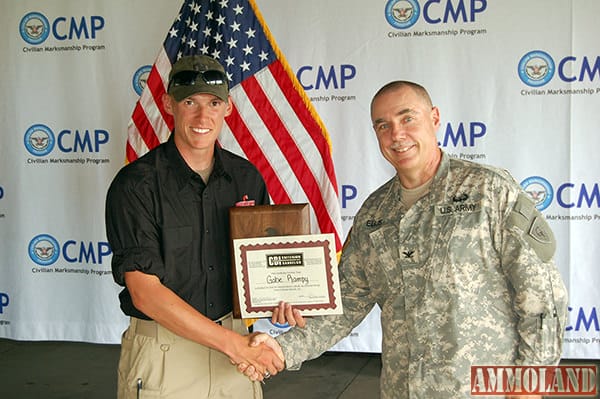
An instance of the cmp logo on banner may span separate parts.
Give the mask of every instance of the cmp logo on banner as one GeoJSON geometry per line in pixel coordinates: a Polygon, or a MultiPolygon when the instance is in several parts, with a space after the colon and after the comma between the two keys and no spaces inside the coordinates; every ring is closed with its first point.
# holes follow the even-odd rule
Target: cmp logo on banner
{"type": "MultiPolygon", "coordinates": [[[[565,331],[570,332],[578,332],[582,331],[589,332],[594,332],[596,333],[600,332],[600,323],[596,307],[585,308],[583,307],[575,308],[568,306],[569,320],[576,319],[566,327],[565,331]]],[[[590,339],[583,343],[600,344],[600,337],[595,337],[590,339]]]]}
{"type": "Polygon", "coordinates": [[[600,81],[600,57],[568,55],[557,59],[545,51],[539,50],[532,50],[523,55],[518,63],[517,72],[520,80],[525,84],[533,89],[529,90],[525,89],[521,90],[521,95],[525,96],[532,95],[594,95],[600,93],[600,86],[589,86],[590,82],[594,84],[600,81]],[[567,88],[540,88],[552,82],[561,82],[570,86],[567,88]],[[571,87],[572,83],[578,86],[571,87]]]}
{"type": "Polygon", "coordinates": [[[101,153],[104,145],[108,144],[110,136],[109,132],[103,129],[62,129],[56,136],[51,128],[43,124],[34,124],[26,130],[24,137],[24,145],[27,151],[36,158],[27,158],[27,164],[63,164],[96,165],[106,164],[110,163],[110,159],[97,157],[95,155],[101,153]],[[46,157],[54,153],[58,153],[62,155],[61,157],[46,157]]]}
{"type": "MultiPolygon", "coordinates": [[[[8,293],[6,292],[0,292],[0,317],[3,317],[6,310],[10,303],[10,298],[8,293]]],[[[10,325],[10,320],[2,319],[0,319],[0,327],[2,326],[6,326],[10,325]]]]}
{"type": "Polygon", "coordinates": [[[111,274],[111,270],[100,270],[87,268],[86,265],[102,265],[104,259],[112,254],[109,244],[106,242],[88,242],[73,240],[67,240],[62,246],[57,239],[48,234],[39,234],[30,241],[28,247],[28,252],[30,259],[38,266],[32,267],[32,273],[36,274],[41,273],[63,273],[92,275],[104,275],[111,274]],[[78,268],[56,267],[48,267],[55,264],[60,259],[69,264],[78,264],[83,267],[78,268]]]}
{"type": "Polygon", "coordinates": [[[546,210],[554,201],[560,209],[569,211],[564,214],[545,214],[546,220],[565,221],[575,221],[600,222],[600,187],[598,183],[591,184],[581,183],[565,182],[558,185],[554,188],[547,179],[540,176],[532,176],[523,180],[520,184],[524,190],[534,202],[537,209],[541,211],[546,210]],[[584,213],[574,214],[570,212],[578,210],[596,210],[592,213],[584,213]]]}
{"type": "Polygon", "coordinates": [[[332,90],[346,90],[348,84],[356,77],[357,69],[355,65],[351,64],[341,64],[337,66],[335,65],[325,66],[321,65],[317,66],[307,65],[300,67],[296,73],[296,77],[306,92],[314,90],[328,90],[329,92],[325,94],[316,96],[311,96],[310,99],[313,103],[319,102],[323,103],[334,102],[341,103],[358,100],[356,96],[347,94],[342,95],[338,92],[332,92],[332,90]]]}
{"type": "Polygon", "coordinates": [[[554,197],[554,190],[551,184],[545,178],[538,176],[531,176],[522,181],[520,185],[533,201],[538,210],[542,211],[549,207],[554,197]]]}
{"type": "Polygon", "coordinates": [[[466,28],[463,24],[476,23],[481,14],[487,10],[487,0],[428,0],[424,1],[410,0],[388,0],[385,6],[385,17],[388,24],[399,31],[387,33],[389,38],[425,37],[436,36],[474,36],[487,34],[487,29],[481,27],[472,29],[466,28]],[[421,19],[429,27],[440,26],[449,27],[442,30],[408,30],[417,24],[421,19]],[[452,24],[461,24],[461,27],[457,29],[452,24]]]}
{"type": "Polygon", "coordinates": [[[555,66],[554,61],[550,55],[546,52],[537,50],[538,51],[532,51],[524,55],[519,62],[518,69],[519,76],[522,82],[532,87],[538,87],[546,84],[553,78],[555,71],[555,66]]]}
{"type": "Polygon", "coordinates": [[[50,33],[50,27],[48,19],[43,14],[36,12],[30,12],[23,17],[20,23],[20,33],[22,38],[28,43],[33,45],[37,45],[45,41],[48,37],[50,33]]]}
{"type": "Polygon", "coordinates": [[[97,38],[98,33],[104,29],[105,21],[103,17],[98,15],[86,16],[61,16],[51,19],[39,12],[35,11],[26,14],[22,18],[19,25],[19,32],[22,39],[30,46],[23,47],[22,52],[27,53],[56,52],[73,51],[79,52],[83,50],[87,51],[106,50],[105,44],[95,44],[94,42],[97,38]],[[49,44],[47,39],[51,39],[49,44]]]}
{"type": "Polygon", "coordinates": [[[265,332],[274,337],[279,336],[287,331],[292,327],[287,323],[281,324],[277,323],[273,323],[270,318],[262,318],[258,319],[254,325],[255,330],[265,332]]]}
{"type": "Polygon", "coordinates": [[[569,321],[565,330],[564,343],[569,344],[574,344],[580,346],[588,346],[591,348],[596,348],[600,343],[600,323],[598,315],[597,307],[593,306],[584,306],[576,307],[568,306],[569,317],[569,321]]]}
{"type": "Polygon", "coordinates": [[[398,29],[407,29],[413,26],[418,21],[421,11],[420,4],[415,0],[388,0],[385,9],[385,13],[386,19],[390,25],[398,29]]]}
{"type": "Polygon", "coordinates": [[[30,242],[28,247],[29,251],[29,257],[37,264],[41,266],[46,266],[51,265],[57,261],[59,256],[60,250],[58,242],[55,238],[47,234],[42,234],[33,238],[30,242]]]}
{"type": "Polygon", "coordinates": [[[145,65],[138,68],[135,72],[132,79],[132,86],[137,95],[140,96],[146,86],[149,74],[150,74],[152,67],[151,65],[145,65]]]}
{"type": "Polygon", "coordinates": [[[486,153],[474,152],[483,139],[486,135],[488,130],[486,124],[480,121],[461,121],[459,122],[447,122],[445,129],[440,129],[441,138],[438,145],[448,151],[449,156],[460,159],[483,162],[487,157],[486,153]]]}
{"type": "Polygon", "coordinates": [[[10,299],[8,293],[0,292],[0,315],[4,313],[5,308],[10,304],[10,299]]]}

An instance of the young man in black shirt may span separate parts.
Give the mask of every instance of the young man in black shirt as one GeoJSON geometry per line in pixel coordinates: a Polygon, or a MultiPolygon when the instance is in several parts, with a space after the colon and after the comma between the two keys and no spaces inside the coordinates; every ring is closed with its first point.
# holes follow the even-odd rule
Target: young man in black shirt
{"type": "Polygon", "coordinates": [[[166,111],[173,116],[175,127],[168,141],[121,169],[109,188],[106,205],[106,222],[107,236],[113,252],[112,268],[115,281],[126,288],[119,294],[122,311],[132,319],[123,336],[118,381],[118,398],[134,398],[142,390],[162,398],[262,398],[260,386],[238,373],[233,363],[252,363],[262,374],[273,375],[284,367],[280,355],[265,346],[251,348],[241,320],[232,320],[232,293],[229,236],[228,209],[240,201],[253,201],[257,205],[270,203],[264,181],[255,167],[246,160],[219,147],[216,142],[226,117],[232,110],[224,68],[215,60],[206,56],[186,56],[177,61],[170,72],[168,89],[162,100],[166,111]]]}

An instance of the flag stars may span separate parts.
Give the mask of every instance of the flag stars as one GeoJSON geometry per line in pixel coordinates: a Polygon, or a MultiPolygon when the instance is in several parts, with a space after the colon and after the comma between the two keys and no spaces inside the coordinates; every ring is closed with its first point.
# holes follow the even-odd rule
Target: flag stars
{"type": "Polygon", "coordinates": [[[228,44],[228,45],[230,49],[233,48],[237,47],[237,40],[235,40],[232,38],[230,38],[230,39],[227,44],[228,44]]]}
{"type": "Polygon", "coordinates": [[[243,8],[242,6],[238,4],[237,6],[233,8],[233,12],[234,11],[236,15],[241,15],[243,12],[243,8]]]}
{"type": "Polygon", "coordinates": [[[222,62],[226,69],[228,78],[231,83],[239,83],[239,78],[252,73],[266,65],[274,57],[268,42],[256,40],[264,37],[259,24],[255,20],[246,18],[245,14],[251,11],[251,7],[238,0],[203,0],[207,3],[197,0],[185,0],[185,7],[178,17],[179,21],[174,23],[167,34],[167,38],[178,42],[183,53],[196,53],[210,56],[216,59],[223,57],[222,62]],[[210,1],[210,6],[205,5],[210,1]]]}
{"type": "Polygon", "coordinates": [[[247,45],[242,49],[246,56],[247,55],[248,55],[252,54],[253,50],[253,47],[252,47],[248,45],[247,45]]]}
{"type": "Polygon", "coordinates": [[[246,61],[244,61],[240,66],[243,72],[244,71],[248,71],[250,68],[251,64],[246,61]]]}

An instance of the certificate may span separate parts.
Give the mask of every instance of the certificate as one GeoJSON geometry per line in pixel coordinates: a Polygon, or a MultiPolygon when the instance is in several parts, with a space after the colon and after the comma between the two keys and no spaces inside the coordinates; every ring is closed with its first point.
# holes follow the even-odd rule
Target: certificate
{"type": "Polygon", "coordinates": [[[272,310],[281,300],[290,303],[305,316],[339,314],[343,314],[334,238],[333,234],[309,234],[237,239],[233,240],[234,259],[241,318],[258,318],[271,316],[272,310]]]}

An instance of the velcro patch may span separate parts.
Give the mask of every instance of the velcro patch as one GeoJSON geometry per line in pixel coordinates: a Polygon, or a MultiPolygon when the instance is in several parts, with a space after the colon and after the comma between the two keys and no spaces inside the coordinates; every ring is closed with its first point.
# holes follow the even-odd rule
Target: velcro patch
{"type": "Polygon", "coordinates": [[[550,260],[554,254],[556,248],[556,244],[554,236],[547,222],[538,210],[536,209],[534,204],[526,194],[520,194],[510,215],[508,221],[508,228],[515,226],[521,231],[524,239],[532,248],[542,261],[546,262],[550,260]]]}
{"type": "Polygon", "coordinates": [[[548,225],[543,217],[535,217],[532,223],[529,231],[529,235],[534,239],[544,244],[551,244],[554,238],[552,233],[548,225]]]}

